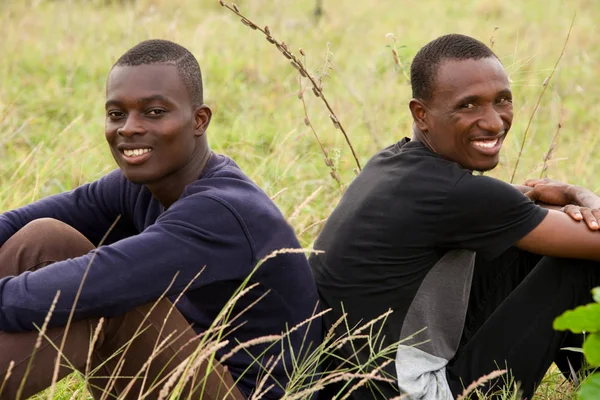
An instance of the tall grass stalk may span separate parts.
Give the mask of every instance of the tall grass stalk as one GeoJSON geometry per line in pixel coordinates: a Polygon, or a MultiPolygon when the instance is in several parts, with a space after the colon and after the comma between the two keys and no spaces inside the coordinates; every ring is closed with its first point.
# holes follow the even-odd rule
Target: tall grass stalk
{"type": "Polygon", "coordinates": [[[513,183],[525,146],[527,138],[527,135],[532,124],[533,119],[541,103],[541,101],[547,89],[548,85],[552,78],[565,52],[575,21],[576,14],[574,14],[562,48],[560,53],[549,75],[544,81],[542,85],[542,89],[532,112],[529,119],[523,135],[521,144],[510,181],[510,183],[513,183]]]}
{"type": "MultiPolygon", "coordinates": [[[[312,85],[312,90],[315,96],[320,98],[329,112],[329,116],[335,128],[341,131],[345,139],[347,144],[351,151],[358,169],[360,171],[362,167],[355,150],[344,127],[337,116],[323,92],[323,87],[321,83],[317,82],[318,78],[309,73],[304,64],[294,53],[290,51],[288,47],[283,41],[279,42],[272,35],[268,26],[261,28],[242,13],[237,5],[233,3],[229,5],[222,0],[218,0],[219,4],[237,15],[241,18],[241,22],[253,30],[257,30],[264,34],[268,42],[272,43],[286,58],[290,60],[290,64],[296,69],[303,78],[307,78],[312,85]]],[[[328,153],[322,148],[325,153],[326,160],[328,160],[328,153]]],[[[300,49],[300,53],[305,56],[304,50],[300,49]]],[[[304,122],[309,121],[307,116],[304,122]]]]}
{"type": "Polygon", "coordinates": [[[546,178],[549,166],[549,164],[553,157],[554,153],[558,140],[559,134],[561,130],[563,123],[563,111],[561,108],[559,121],[557,124],[555,133],[551,140],[549,148],[543,159],[543,166],[540,174],[540,178],[546,178]]]}

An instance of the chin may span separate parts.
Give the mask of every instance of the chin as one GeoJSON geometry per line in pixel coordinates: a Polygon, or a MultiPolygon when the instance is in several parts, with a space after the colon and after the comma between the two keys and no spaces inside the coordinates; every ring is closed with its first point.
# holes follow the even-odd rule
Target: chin
{"type": "Polygon", "coordinates": [[[498,161],[496,161],[492,163],[483,163],[479,164],[473,168],[471,168],[472,170],[480,172],[485,172],[493,170],[498,164],[498,161]]]}
{"type": "Polygon", "coordinates": [[[485,172],[492,170],[498,166],[499,162],[499,157],[487,157],[483,158],[471,159],[461,164],[463,167],[472,171],[485,172]]]}
{"type": "Polygon", "coordinates": [[[147,175],[139,172],[126,171],[128,170],[121,168],[121,170],[126,179],[135,184],[143,185],[148,183],[152,181],[147,175]]]}
{"type": "Polygon", "coordinates": [[[140,179],[139,177],[126,174],[124,174],[125,178],[132,183],[142,185],[143,185],[147,182],[143,179],[140,179]]]}

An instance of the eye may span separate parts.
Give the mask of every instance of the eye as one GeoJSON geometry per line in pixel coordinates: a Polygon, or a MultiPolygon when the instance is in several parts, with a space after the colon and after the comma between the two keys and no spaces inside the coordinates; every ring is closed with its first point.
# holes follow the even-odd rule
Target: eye
{"type": "Polygon", "coordinates": [[[505,105],[512,104],[512,98],[508,97],[502,97],[497,100],[497,104],[501,105],[505,105]]]}
{"type": "Polygon", "coordinates": [[[466,109],[468,110],[473,109],[475,108],[475,104],[473,103],[465,103],[460,106],[461,109],[466,109]]]}
{"type": "Polygon", "coordinates": [[[166,110],[160,109],[152,109],[147,112],[147,115],[152,116],[159,116],[164,114],[165,112],[166,114],[166,110]]]}
{"type": "Polygon", "coordinates": [[[123,113],[119,111],[111,110],[107,112],[107,116],[112,119],[116,119],[120,118],[124,116],[124,113],[123,113]]]}

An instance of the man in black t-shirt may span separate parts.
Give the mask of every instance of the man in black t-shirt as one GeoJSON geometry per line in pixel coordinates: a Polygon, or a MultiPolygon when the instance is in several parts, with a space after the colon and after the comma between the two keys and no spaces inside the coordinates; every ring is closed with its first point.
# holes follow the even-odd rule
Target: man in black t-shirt
{"type": "MultiPolygon", "coordinates": [[[[600,198],[587,189],[551,181],[531,181],[520,187],[472,172],[492,170],[498,163],[500,147],[510,128],[513,115],[512,97],[507,73],[493,52],[485,44],[466,36],[453,34],[435,39],[418,52],[410,69],[413,98],[409,103],[414,122],[413,140],[406,138],[376,154],[348,188],[314,245],[325,252],[309,258],[324,306],[333,310],[325,316],[326,329],[347,312],[347,323],[339,326],[337,332],[372,321],[390,309],[394,312],[373,326],[371,342],[348,344],[329,360],[330,368],[343,368],[346,362],[365,365],[365,372],[384,365],[383,348],[392,348],[391,360],[382,370],[394,383],[374,381],[353,391],[352,398],[390,398],[401,393],[412,399],[452,399],[477,378],[505,366],[519,383],[525,398],[530,398],[553,360],[563,367],[564,352],[559,349],[581,338],[551,329],[553,319],[566,309],[591,301],[590,289],[600,283],[600,264],[586,260],[600,261],[600,233],[598,229],[600,198]],[[542,208],[533,201],[557,207],[542,208]]],[[[568,355],[576,369],[581,361],[578,354],[568,355]]]]}

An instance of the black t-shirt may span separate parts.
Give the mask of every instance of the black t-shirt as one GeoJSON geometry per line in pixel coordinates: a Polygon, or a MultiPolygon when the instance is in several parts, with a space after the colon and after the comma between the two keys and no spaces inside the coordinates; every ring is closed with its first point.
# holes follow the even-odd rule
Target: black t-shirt
{"type": "MultiPolygon", "coordinates": [[[[537,206],[511,185],[488,176],[475,176],[467,169],[432,152],[422,144],[406,138],[375,155],[348,188],[337,207],[327,221],[314,246],[325,253],[310,256],[310,261],[324,307],[331,307],[333,311],[325,315],[326,329],[346,311],[349,327],[356,326],[378,317],[390,309],[394,312],[385,320],[380,335],[381,345],[397,342],[408,309],[425,277],[435,264],[450,250],[463,249],[475,251],[479,256],[493,259],[527,234],[541,222],[548,211],[537,206]]],[[[364,351],[358,356],[362,363],[369,359],[369,354],[364,351]]],[[[347,348],[341,350],[341,358],[351,358],[347,348]]],[[[394,368],[390,366],[386,370],[395,377],[394,368]]]]}

